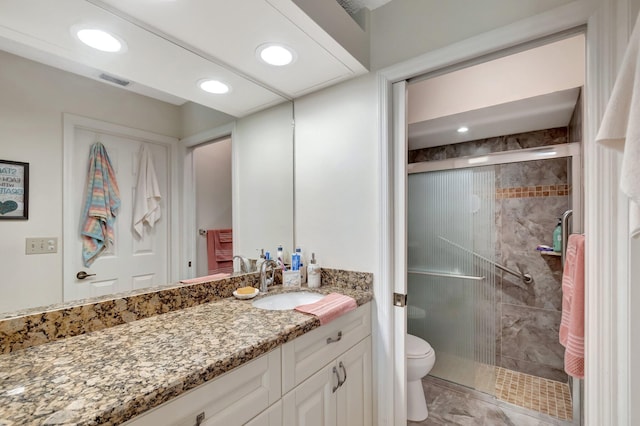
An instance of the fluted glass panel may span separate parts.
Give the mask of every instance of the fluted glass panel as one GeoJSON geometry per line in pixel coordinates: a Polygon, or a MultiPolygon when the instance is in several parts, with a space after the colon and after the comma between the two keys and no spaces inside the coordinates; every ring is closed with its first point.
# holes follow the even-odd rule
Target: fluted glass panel
{"type": "Polygon", "coordinates": [[[495,260],[495,174],[493,167],[411,174],[408,179],[408,331],[428,341],[436,352],[436,364],[431,373],[438,377],[488,392],[492,391],[492,373],[495,362],[496,327],[495,268],[491,262],[495,260]]]}

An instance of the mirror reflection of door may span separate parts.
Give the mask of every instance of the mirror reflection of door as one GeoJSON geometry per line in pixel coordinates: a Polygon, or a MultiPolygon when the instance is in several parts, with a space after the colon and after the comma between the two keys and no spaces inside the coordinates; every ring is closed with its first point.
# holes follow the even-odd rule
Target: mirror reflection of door
{"type": "Polygon", "coordinates": [[[208,264],[207,241],[206,234],[200,231],[206,231],[218,229],[232,229],[232,166],[231,137],[226,137],[197,146],[193,152],[195,181],[196,231],[198,234],[196,248],[196,276],[204,276],[209,274],[208,264]]]}
{"type": "Polygon", "coordinates": [[[93,129],[75,128],[71,144],[66,155],[70,156],[68,162],[73,178],[66,182],[66,190],[71,195],[65,208],[66,214],[72,216],[71,222],[73,226],[66,227],[64,237],[64,254],[69,267],[65,269],[64,292],[64,302],[151,287],[167,283],[169,279],[170,249],[168,245],[171,213],[168,208],[171,198],[169,180],[170,155],[168,146],[161,143],[144,142],[134,137],[97,132],[93,129]],[[103,143],[110,158],[120,192],[121,204],[114,225],[115,234],[114,243],[87,268],[82,261],[82,240],[80,231],[83,221],[82,214],[86,200],[88,160],[91,147],[97,140],[103,143]],[[160,204],[161,218],[151,227],[145,224],[142,238],[134,235],[132,221],[138,169],[139,152],[141,143],[145,143],[151,155],[161,196],[160,204]],[[85,279],[75,274],[84,272],[88,275],[85,279]]]}

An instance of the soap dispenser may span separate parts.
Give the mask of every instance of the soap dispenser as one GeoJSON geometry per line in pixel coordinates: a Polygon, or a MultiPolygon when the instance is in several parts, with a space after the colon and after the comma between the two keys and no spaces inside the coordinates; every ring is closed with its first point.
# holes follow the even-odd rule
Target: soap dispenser
{"type": "Polygon", "coordinates": [[[316,261],[315,257],[315,253],[312,253],[311,259],[307,269],[308,287],[311,288],[315,288],[320,287],[321,283],[321,267],[316,261]]]}
{"type": "Polygon", "coordinates": [[[558,217],[558,222],[553,232],[553,248],[554,252],[561,253],[562,251],[562,219],[558,217]]]}

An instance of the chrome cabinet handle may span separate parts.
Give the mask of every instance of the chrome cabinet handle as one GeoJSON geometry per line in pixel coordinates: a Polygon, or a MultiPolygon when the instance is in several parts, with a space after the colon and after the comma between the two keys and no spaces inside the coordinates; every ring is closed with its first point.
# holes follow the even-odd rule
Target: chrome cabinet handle
{"type": "Polygon", "coordinates": [[[333,372],[336,376],[338,380],[338,384],[332,388],[332,393],[335,393],[336,391],[342,384],[337,368],[334,366],[333,368],[333,372]]]}
{"type": "Polygon", "coordinates": [[[76,278],[80,280],[86,279],[86,278],[91,276],[95,276],[97,274],[88,274],[88,273],[84,271],[80,271],[76,274],[76,278]]]}
{"type": "Polygon", "coordinates": [[[344,377],[340,385],[341,386],[346,382],[347,378],[347,372],[345,367],[342,361],[340,361],[339,364],[339,366],[342,370],[344,374],[344,377]]]}
{"type": "Polygon", "coordinates": [[[336,339],[331,338],[327,338],[326,343],[329,344],[337,342],[341,340],[342,336],[342,331],[339,331],[336,339]]]}

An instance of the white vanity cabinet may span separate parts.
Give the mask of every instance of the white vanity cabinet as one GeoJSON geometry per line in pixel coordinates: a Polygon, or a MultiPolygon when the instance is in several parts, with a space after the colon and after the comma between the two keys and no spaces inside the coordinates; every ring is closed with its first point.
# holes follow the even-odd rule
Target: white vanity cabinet
{"type": "MultiPolygon", "coordinates": [[[[125,426],[188,426],[243,425],[281,398],[281,349],[277,348],[249,362],[158,407],[126,423],[125,426]]],[[[269,425],[269,423],[256,423],[256,425],[269,425]]]]}
{"type": "Polygon", "coordinates": [[[315,329],[263,355],[148,412],[127,422],[125,426],[211,426],[218,425],[279,426],[283,425],[298,426],[326,425],[347,426],[368,426],[372,424],[371,340],[371,306],[367,303],[356,310],[343,315],[326,325],[315,329]]]}
{"type": "Polygon", "coordinates": [[[282,346],[283,374],[283,425],[288,426],[323,426],[332,425],[367,426],[372,424],[371,337],[370,305],[366,304],[357,310],[343,316],[330,323],[282,346]]]}

